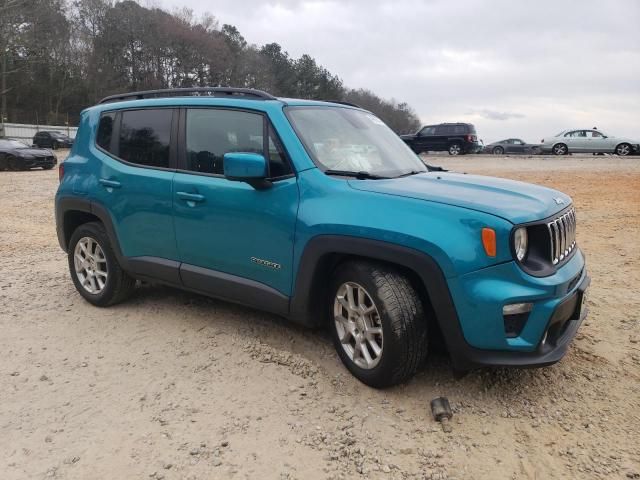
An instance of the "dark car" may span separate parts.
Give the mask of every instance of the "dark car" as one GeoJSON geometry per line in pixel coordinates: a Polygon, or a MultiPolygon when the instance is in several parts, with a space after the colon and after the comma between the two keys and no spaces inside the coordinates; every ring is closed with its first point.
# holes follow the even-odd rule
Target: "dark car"
{"type": "Polygon", "coordinates": [[[42,132],[37,132],[33,139],[33,144],[38,147],[55,149],[62,148],[71,148],[73,141],[69,136],[57,131],[40,131],[42,132]]]}
{"type": "Polygon", "coordinates": [[[491,143],[485,146],[482,153],[490,153],[498,155],[505,154],[536,154],[540,153],[540,144],[529,144],[520,139],[512,138],[491,143]]]}
{"type": "Polygon", "coordinates": [[[48,149],[32,148],[17,140],[11,139],[0,139],[0,170],[27,170],[32,168],[41,167],[48,170],[52,168],[57,164],[57,160],[54,154],[48,149]]]}
{"type": "Polygon", "coordinates": [[[478,152],[481,146],[478,142],[474,125],[466,123],[442,123],[444,124],[424,126],[416,134],[401,135],[401,138],[411,147],[413,151],[419,154],[423,152],[434,151],[447,151],[451,155],[455,155],[478,152]]]}

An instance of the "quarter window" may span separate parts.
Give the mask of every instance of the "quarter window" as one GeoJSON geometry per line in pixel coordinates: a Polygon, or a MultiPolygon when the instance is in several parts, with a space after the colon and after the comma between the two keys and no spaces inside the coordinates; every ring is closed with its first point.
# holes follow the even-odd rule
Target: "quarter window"
{"type": "MultiPolygon", "coordinates": [[[[216,109],[188,109],[186,123],[186,146],[187,168],[192,171],[220,175],[224,175],[223,161],[225,153],[235,152],[254,153],[265,154],[264,135],[264,119],[262,115],[243,111],[216,109]]],[[[265,157],[269,160],[270,177],[278,177],[290,174],[291,169],[285,158],[284,152],[270,128],[269,133],[268,151],[265,157]]]]}
{"type": "Polygon", "coordinates": [[[143,109],[143,110],[122,111],[119,139],[118,157],[126,161],[137,164],[147,166],[169,168],[169,151],[172,114],[172,109],[143,109]]]}
{"type": "Polygon", "coordinates": [[[113,130],[115,119],[115,112],[109,112],[107,113],[103,113],[100,119],[96,137],[96,144],[100,147],[107,151],[111,152],[111,142],[113,130]]]}

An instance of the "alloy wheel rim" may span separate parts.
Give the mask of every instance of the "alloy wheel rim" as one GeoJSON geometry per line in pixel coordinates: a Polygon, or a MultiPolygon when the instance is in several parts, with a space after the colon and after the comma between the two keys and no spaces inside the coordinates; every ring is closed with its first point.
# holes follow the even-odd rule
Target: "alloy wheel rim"
{"type": "Polygon", "coordinates": [[[108,272],[106,258],[100,245],[92,237],[83,237],[78,241],[74,250],[74,267],[77,278],[82,286],[88,293],[95,294],[99,294],[106,286],[108,276],[108,272]]]}
{"type": "Polygon", "coordinates": [[[457,145],[452,145],[449,150],[452,155],[458,155],[458,154],[460,151],[460,147],[457,145]]]}
{"type": "Polygon", "coordinates": [[[624,156],[628,155],[629,151],[629,147],[626,145],[621,145],[623,146],[618,147],[618,154],[624,156]]]}
{"type": "Polygon", "coordinates": [[[383,331],[381,319],[377,308],[371,296],[363,286],[353,282],[346,282],[338,288],[334,302],[334,318],[337,334],[343,349],[351,361],[359,367],[368,370],[378,365],[383,354],[383,331]]]}
{"type": "Polygon", "coordinates": [[[562,154],[566,151],[565,150],[564,146],[560,145],[559,145],[557,146],[556,147],[556,152],[560,154],[562,154]]]}

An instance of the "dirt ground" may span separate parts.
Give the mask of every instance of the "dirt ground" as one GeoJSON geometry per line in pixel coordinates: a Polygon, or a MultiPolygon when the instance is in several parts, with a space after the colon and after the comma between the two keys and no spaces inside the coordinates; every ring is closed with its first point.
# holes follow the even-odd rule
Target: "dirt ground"
{"type": "Polygon", "coordinates": [[[66,257],[57,244],[52,207],[58,171],[0,172],[0,478],[139,479],[272,479],[493,479],[640,478],[640,158],[574,156],[569,158],[469,156],[458,158],[428,156],[425,160],[448,168],[536,182],[563,190],[573,197],[578,211],[578,242],[586,254],[592,281],[589,300],[590,314],[564,360],[555,366],[533,370],[488,369],[455,380],[446,356],[434,353],[424,370],[406,385],[383,391],[371,390],[350,376],[337,357],[326,333],[303,330],[269,314],[167,288],[143,286],[129,302],[107,309],[93,308],[77,294],[68,275],[66,257]],[[454,409],[453,431],[447,435],[431,418],[428,401],[441,394],[448,397],[454,409]]]}

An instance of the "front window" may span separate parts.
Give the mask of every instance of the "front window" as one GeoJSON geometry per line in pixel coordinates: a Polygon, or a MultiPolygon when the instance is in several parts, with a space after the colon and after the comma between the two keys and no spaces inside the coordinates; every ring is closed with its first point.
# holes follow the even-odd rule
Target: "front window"
{"type": "Polygon", "coordinates": [[[392,177],[427,171],[426,166],[400,138],[378,118],[371,113],[347,108],[333,107],[288,107],[286,111],[287,115],[314,162],[323,170],[363,172],[382,177],[392,177]]]}
{"type": "Polygon", "coordinates": [[[231,152],[246,152],[263,154],[268,161],[270,179],[291,175],[292,171],[281,146],[271,127],[268,132],[268,145],[264,144],[264,135],[266,131],[264,117],[260,114],[237,110],[219,109],[197,109],[187,109],[186,132],[187,169],[197,172],[220,175],[224,174],[223,162],[224,154],[231,152]]]}

